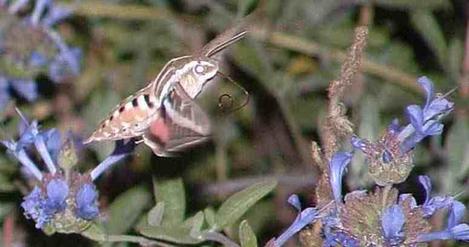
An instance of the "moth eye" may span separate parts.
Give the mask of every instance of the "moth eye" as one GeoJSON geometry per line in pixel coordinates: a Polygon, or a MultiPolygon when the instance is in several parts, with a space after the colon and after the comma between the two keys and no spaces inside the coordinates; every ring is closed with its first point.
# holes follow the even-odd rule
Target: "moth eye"
{"type": "Polygon", "coordinates": [[[205,67],[201,65],[196,65],[194,69],[197,74],[201,74],[205,71],[205,67]]]}

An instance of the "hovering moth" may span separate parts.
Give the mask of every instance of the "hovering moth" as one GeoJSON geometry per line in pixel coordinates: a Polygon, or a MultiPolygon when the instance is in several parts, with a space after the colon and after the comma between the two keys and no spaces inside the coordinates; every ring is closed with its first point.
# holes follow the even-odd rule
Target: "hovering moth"
{"type": "Polygon", "coordinates": [[[199,51],[192,55],[175,58],[169,61],[162,69],[154,80],[141,90],[125,99],[111,111],[105,119],[101,121],[98,127],[84,143],[88,143],[96,141],[110,141],[124,139],[139,139],[138,142],[143,142],[152,149],[157,156],[168,156],[191,146],[205,141],[210,133],[210,123],[206,114],[193,100],[200,94],[207,82],[213,79],[218,72],[219,68],[218,62],[214,57],[226,48],[244,37],[246,33],[245,31],[236,33],[232,30],[228,30],[211,41],[199,51]]]}

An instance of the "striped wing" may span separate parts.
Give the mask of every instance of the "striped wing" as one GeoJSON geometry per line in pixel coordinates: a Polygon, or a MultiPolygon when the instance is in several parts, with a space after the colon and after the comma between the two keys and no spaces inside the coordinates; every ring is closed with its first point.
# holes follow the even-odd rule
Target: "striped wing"
{"type": "Polygon", "coordinates": [[[83,143],[89,143],[95,141],[126,139],[142,135],[147,128],[149,127],[152,120],[158,117],[158,112],[156,104],[156,97],[151,91],[152,83],[151,83],[136,93],[123,100],[119,105],[115,107],[105,119],[100,122],[99,126],[89,138],[83,143]]]}
{"type": "Polygon", "coordinates": [[[210,123],[208,118],[204,111],[192,100],[182,88],[179,83],[177,84],[163,101],[163,106],[160,110],[159,118],[152,122],[151,125],[145,134],[143,134],[143,140],[153,151],[157,156],[168,156],[205,141],[209,138],[210,130],[210,123]]]}

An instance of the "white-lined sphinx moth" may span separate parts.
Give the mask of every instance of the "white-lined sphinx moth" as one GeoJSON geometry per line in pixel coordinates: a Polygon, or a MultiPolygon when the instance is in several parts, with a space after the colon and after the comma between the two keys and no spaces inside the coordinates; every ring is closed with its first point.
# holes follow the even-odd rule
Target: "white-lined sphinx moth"
{"type": "Polygon", "coordinates": [[[204,111],[193,101],[203,89],[207,82],[213,79],[219,70],[218,61],[213,57],[227,47],[243,38],[246,33],[245,31],[236,33],[232,28],[217,37],[193,55],[180,57],[170,60],[163,68],[155,79],[144,88],[124,100],[100,123],[98,127],[85,142],[139,138],[159,156],[167,156],[207,139],[210,133],[210,123],[204,111]]]}

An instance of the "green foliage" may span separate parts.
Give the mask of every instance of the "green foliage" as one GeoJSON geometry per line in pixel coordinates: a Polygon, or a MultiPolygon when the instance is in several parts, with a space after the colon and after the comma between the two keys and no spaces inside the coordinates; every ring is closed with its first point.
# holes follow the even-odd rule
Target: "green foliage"
{"type": "Polygon", "coordinates": [[[445,148],[448,153],[448,165],[445,169],[444,173],[445,177],[449,177],[453,179],[445,179],[441,181],[443,186],[444,190],[450,193],[456,193],[460,192],[462,182],[469,173],[469,156],[468,152],[469,148],[469,124],[466,117],[458,118],[452,127],[449,131],[447,143],[445,148]]]}
{"type": "Polygon", "coordinates": [[[239,237],[241,245],[241,247],[257,247],[257,239],[253,231],[250,226],[246,220],[245,220],[241,222],[239,226],[239,237]]]}
{"type": "Polygon", "coordinates": [[[119,234],[124,233],[131,229],[134,224],[143,211],[148,205],[149,201],[150,203],[151,195],[142,187],[134,187],[125,192],[117,197],[112,203],[109,207],[109,220],[106,225],[106,232],[110,234],[119,234]]]}
{"type": "MultiPolygon", "coordinates": [[[[273,180],[268,180],[254,184],[234,194],[225,200],[220,207],[217,212],[210,208],[195,213],[192,217],[184,218],[185,212],[185,194],[182,181],[179,178],[158,183],[154,180],[154,186],[157,203],[150,211],[147,216],[147,222],[141,224],[137,229],[140,233],[148,238],[162,240],[178,244],[196,244],[207,240],[206,238],[207,234],[220,231],[224,228],[232,225],[240,219],[247,210],[276,187],[277,182],[273,180]]],[[[256,238],[247,222],[243,221],[240,225],[240,239],[244,246],[256,246],[256,238]]]]}
{"type": "Polygon", "coordinates": [[[186,208],[185,193],[182,180],[180,178],[175,180],[171,180],[160,183],[154,183],[155,201],[163,203],[164,207],[162,210],[164,210],[164,216],[162,219],[162,226],[175,226],[181,224],[184,220],[186,208]]]}
{"type": "Polygon", "coordinates": [[[216,214],[215,218],[215,222],[214,229],[223,229],[223,228],[231,225],[240,219],[243,214],[259,200],[266,195],[276,187],[277,182],[273,180],[268,180],[262,182],[256,183],[245,189],[231,196],[221,205],[216,214]]]}

